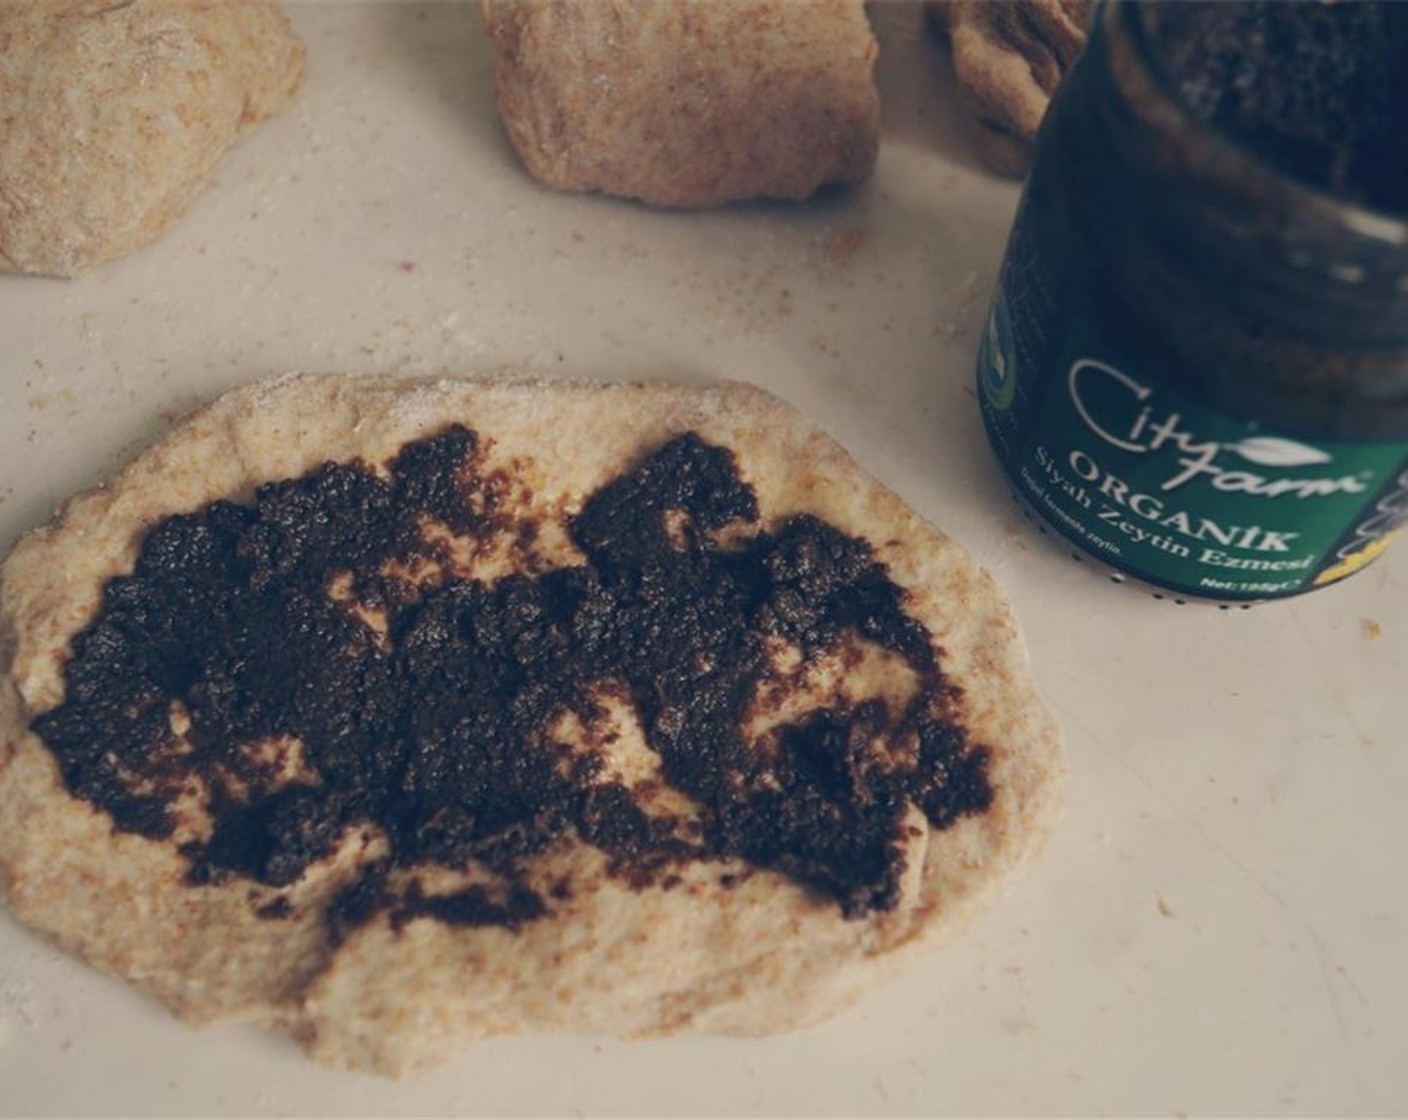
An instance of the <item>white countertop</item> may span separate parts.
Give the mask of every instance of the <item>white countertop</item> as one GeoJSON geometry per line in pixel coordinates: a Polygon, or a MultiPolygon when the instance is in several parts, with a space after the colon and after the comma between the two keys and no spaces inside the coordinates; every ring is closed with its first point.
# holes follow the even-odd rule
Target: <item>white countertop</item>
{"type": "Polygon", "coordinates": [[[640,1044],[584,1037],[527,1037],[482,1043],[442,1070],[403,1084],[318,1069],[288,1040],[239,1024],[192,1033],[147,999],[63,956],[0,914],[0,1112],[24,1114],[676,1113],[741,1114],[1402,1113],[1408,1110],[1408,608],[1408,545],[1346,583],[1302,599],[1243,611],[1174,605],[1110,583],[1025,523],[985,442],[972,389],[973,355],[1018,190],[977,170],[957,117],[946,63],[909,6],[879,10],[886,133],[877,173],[862,190],[801,207],[767,205],[685,216],[550,191],[525,178],[499,130],[490,92],[488,53],[474,11],[465,7],[321,3],[290,6],[309,47],[309,82],[293,107],[228,156],[216,185],[158,245],[74,283],[0,277],[0,549],[151,440],[173,416],[242,379],[292,369],[753,380],[792,401],[997,575],[1022,620],[1038,680],[1068,734],[1068,815],[1045,860],[962,940],[823,1027],[752,1042],[698,1036],[640,1044]]]}

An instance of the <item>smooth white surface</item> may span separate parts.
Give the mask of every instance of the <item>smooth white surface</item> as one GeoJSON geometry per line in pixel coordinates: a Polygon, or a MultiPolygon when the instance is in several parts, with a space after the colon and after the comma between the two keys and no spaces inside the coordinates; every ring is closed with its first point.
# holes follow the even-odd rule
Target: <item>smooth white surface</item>
{"type": "Polygon", "coordinates": [[[1038,679],[1068,732],[1068,818],[1044,862],[961,942],[826,1026],[773,1040],[680,1039],[644,1044],[575,1037],[492,1040],[431,1075],[401,1084],[317,1069],[288,1041],[243,1025],[191,1033],[143,998],[54,951],[0,914],[0,1112],[26,1114],[768,1113],[773,1114],[1403,1113],[1408,1110],[1408,756],[1403,748],[1408,711],[1408,545],[1337,589],[1245,612],[1174,606],[1110,584],[1023,522],[985,445],[971,388],[972,360],[1017,190],[976,170],[954,110],[946,63],[909,6],[879,9],[886,136],[876,177],[861,191],[803,207],[763,206],[684,216],[545,190],[524,177],[496,125],[485,44],[471,8],[327,3],[291,7],[309,47],[309,82],[293,109],[229,156],[216,187],[157,246],[74,283],[0,277],[0,548],[157,435],[170,417],[242,379],[289,369],[751,379],[790,399],[998,576],[1024,623],[1038,679]]]}

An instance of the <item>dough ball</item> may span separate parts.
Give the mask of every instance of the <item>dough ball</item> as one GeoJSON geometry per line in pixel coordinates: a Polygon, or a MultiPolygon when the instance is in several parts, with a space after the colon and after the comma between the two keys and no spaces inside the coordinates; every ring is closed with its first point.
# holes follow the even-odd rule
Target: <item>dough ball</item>
{"type": "Polygon", "coordinates": [[[242,133],[282,108],[302,81],[304,49],[274,0],[187,2],[176,0],[31,0],[0,3],[0,271],[71,277],[151,242],[182,213],[211,178],[222,154],[242,133]]]}
{"type": "Polygon", "coordinates": [[[496,94],[505,129],[529,173],[553,187],[624,196],[662,207],[702,208],[753,198],[803,199],[826,183],[854,184],[874,168],[879,138],[879,100],[872,73],[878,51],[860,0],[708,0],[619,0],[579,3],[556,0],[481,0],[496,55],[496,94]]]}

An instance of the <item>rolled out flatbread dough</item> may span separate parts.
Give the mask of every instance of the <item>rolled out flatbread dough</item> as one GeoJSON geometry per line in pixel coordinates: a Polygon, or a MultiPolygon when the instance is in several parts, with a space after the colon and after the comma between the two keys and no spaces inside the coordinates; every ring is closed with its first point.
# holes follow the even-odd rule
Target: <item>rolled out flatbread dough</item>
{"type": "Polygon", "coordinates": [[[1013,617],[990,577],[787,405],[754,387],[290,376],[240,387],[185,421],[103,486],[71,498],[49,524],[24,536],[0,571],[0,890],[19,919],[157,998],[190,1024],[246,1018],[291,1031],[322,1063],[399,1075],[436,1063],[473,1038],[536,1029],[642,1036],[692,1030],[751,1035],[795,1027],[841,1010],[917,948],[954,929],[1042,845],[1057,805],[1059,733],[1034,689],[1013,617]]]}

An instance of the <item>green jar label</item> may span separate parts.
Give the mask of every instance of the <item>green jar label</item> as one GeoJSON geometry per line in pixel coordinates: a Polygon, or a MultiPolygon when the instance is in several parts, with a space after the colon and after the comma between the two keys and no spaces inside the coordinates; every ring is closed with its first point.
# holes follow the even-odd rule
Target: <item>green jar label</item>
{"type": "Polygon", "coordinates": [[[1341,442],[1293,437],[1230,417],[1172,386],[1099,327],[1098,316],[1077,314],[1055,321],[1056,302],[1040,283],[1040,270],[1031,269],[1020,218],[979,352],[978,375],[981,407],[994,447],[1024,498],[1062,534],[1107,564],[1167,588],[1205,598],[1238,600],[1278,597],[1313,589],[1353,573],[1383,551],[1408,514],[1408,443],[1341,442]]]}

